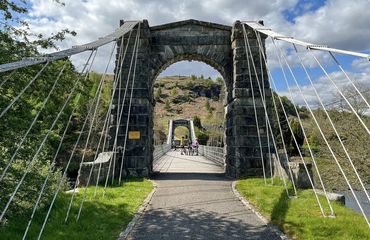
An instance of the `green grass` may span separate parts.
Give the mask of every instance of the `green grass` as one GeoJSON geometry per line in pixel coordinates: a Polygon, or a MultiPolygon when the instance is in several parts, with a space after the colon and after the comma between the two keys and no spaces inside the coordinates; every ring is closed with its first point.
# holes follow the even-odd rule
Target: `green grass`
{"type": "MultiPolygon", "coordinates": [[[[129,223],[139,207],[152,189],[152,185],[150,181],[138,178],[127,180],[124,185],[107,188],[104,199],[102,196],[103,188],[99,186],[96,198],[92,198],[94,191],[94,187],[88,187],[88,196],[84,204],[79,222],[76,222],[76,218],[83,193],[83,189],[76,195],[68,222],[64,224],[64,220],[71,195],[71,193],[61,193],[57,200],[45,229],[42,239],[65,239],[72,240],[76,239],[80,240],[107,239],[117,239],[118,235],[129,223]]],[[[0,239],[22,239],[23,234],[30,215],[25,213],[25,215],[14,219],[9,219],[7,225],[0,227],[0,239]]],[[[36,214],[30,229],[27,239],[37,239],[40,228],[45,215],[45,209],[40,209],[40,211],[36,214]]]]}
{"type": "MultiPolygon", "coordinates": [[[[238,181],[237,186],[238,191],[249,201],[267,218],[280,227],[283,231],[294,239],[330,239],[357,240],[370,239],[370,230],[366,224],[362,216],[352,210],[345,207],[337,202],[332,202],[336,218],[322,217],[319,208],[312,190],[299,190],[298,194],[298,198],[288,199],[281,181],[276,179],[274,185],[264,185],[263,179],[252,178],[238,181]]],[[[324,206],[327,213],[329,213],[328,207],[325,201],[324,197],[320,197],[321,202],[324,206]]]]}

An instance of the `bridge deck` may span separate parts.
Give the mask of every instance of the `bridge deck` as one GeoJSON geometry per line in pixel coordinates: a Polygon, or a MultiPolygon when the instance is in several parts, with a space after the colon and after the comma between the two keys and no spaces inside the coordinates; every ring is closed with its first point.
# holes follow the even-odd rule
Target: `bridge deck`
{"type": "Polygon", "coordinates": [[[200,156],[186,156],[182,155],[178,152],[170,152],[158,161],[155,168],[159,173],[153,178],[158,185],[157,190],[152,199],[148,208],[127,239],[174,239],[178,240],[183,239],[279,239],[279,237],[272,233],[254,213],[248,209],[234,196],[231,186],[232,181],[224,176],[223,169],[212,162],[200,156]]]}
{"type": "Polygon", "coordinates": [[[156,162],[153,167],[155,172],[156,171],[163,173],[175,173],[173,172],[182,173],[224,173],[224,169],[220,166],[213,162],[201,156],[197,156],[181,155],[179,150],[175,151],[171,151],[169,152],[156,162]]]}

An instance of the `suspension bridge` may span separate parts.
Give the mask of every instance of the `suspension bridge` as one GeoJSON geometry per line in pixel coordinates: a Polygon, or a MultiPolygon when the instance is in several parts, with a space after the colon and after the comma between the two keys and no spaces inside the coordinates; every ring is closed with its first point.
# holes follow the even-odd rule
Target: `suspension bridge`
{"type": "Polygon", "coordinates": [[[307,184],[312,189],[316,199],[315,207],[319,208],[322,216],[335,218],[335,213],[317,162],[317,155],[299,112],[296,95],[306,109],[329,152],[332,165],[338,168],[366,224],[370,227],[365,211],[370,199],[366,183],[354,163],[345,139],[339,133],[326,103],[321,97],[314,83],[315,77],[311,70],[311,64],[320,69],[327,81],[348,106],[347,113],[354,117],[354,123],[368,140],[370,135],[368,117],[359,113],[348,96],[343,91],[330,73],[330,69],[334,66],[338,68],[348,87],[353,88],[356,96],[370,109],[369,101],[338,60],[342,55],[357,59],[370,60],[369,54],[337,49],[322,45],[309,43],[272,31],[261,22],[237,21],[231,26],[193,20],[189,20],[153,26],[144,21],[121,21],[120,26],[116,31],[93,42],[45,55],[28,57],[15,62],[0,65],[0,72],[4,76],[0,85],[2,89],[18,72],[36,65],[41,66],[31,79],[0,110],[0,121],[13,111],[21,111],[17,106],[25,93],[32,91],[36,83],[54,62],[62,62],[47,96],[34,112],[34,117],[13,147],[9,157],[2,160],[0,181],[4,181],[48,102],[52,100],[58,82],[63,76],[68,61],[75,55],[86,57],[85,61],[76,81],[70,83],[70,90],[61,103],[54,119],[23,169],[14,180],[16,184],[10,193],[6,195],[5,203],[1,208],[0,222],[4,220],[26,178],[33,174],[32,170],[47,141],[52,136],[55,125],[62,124],[65,130],[57,145],[55,155],[49,163],[49,167],[22,238],[27,240],[27,235],[46,188],[58,155],[67,153],[67,161],[62,170],[42,224],[37,239],[41,239],[56,200],[67,178],[67,172],[76,154],[78,146],[84,146],[78,165],[78,173],[70,195],[69,207],[65,214],[65,222],[70,221],[71,209],[77,190],[84,193],[75,218],[77,222],[83,213],[87,187],[103,185],[106,190],[115,180],[120,184],[129,176],[154,176],[159,185],[149,210],[127,238],[131,239],[176,238],[196,236],[211,239],[225,238],[232,239],[279,239],[281,236],[267,227],[254,213],[243,206],[231,192],[231,181],[227,178],[262,177],[267,185],[270,178],[278,177],[283,180],[286,193],[291,200],[299,196],[299,172],[304,172],[307,184]],[[169,124],[168,140],[165,144],[155,145],[153,137],[153,114],[155,103],[153,95],[154,82],[160,73],[172,64],[184,60],[204,62],[219,71],[225,83],[225,103],[224,146],[199,146],[200,156],[184,156],[170,150],[176,125],[188,125],[191,139],[195,140],[194,123],[188,120],[172,120],[169,124]],[[87,113],[75,143],[66,149],[64,136],[73,123],[73,117],[79,97],[75,99],[77,87],[86,80],[92,70],[100,49],[106,46],[112,46],[106,60],[106,66],[88,107],[87,113]],[[297,117],[298,128],[302,130],[302,137],[307,147],[307,152],[303,152],[290,121],[282,96],[277,94],[280,85],[285,86],[297,117]],[[323,130],[311,101],[305,94],[306,86],[312,86],[314,97],[333,132],[330,136],[323,130]],[[115,65],[110,97],[102,121],[98,121],[98,112],[103,107],[104,90],[108,84],[107,77],[111,63],[115,65]],[[282,125],[286,123],[298,156],[298,168],[291,160],[282,125]],[[365,197],[360,200],[348,174],[354,177],[365,197]],[[211,223],[215,219],[224,219],[226,228],[211,223]],[[86,161],[88,149],[94,149],[92,161],[86,161]],[[205,230],[199,223],[201,218],[211,226],[205,230]],[[332,138],[343,152],[337,153],[332,144],[332,138]],[[270,56],[275,56],[276,66],[271,66],[270,56]],[[61,115],[68,115],[66,122],[60,123],[61,115]],[[312,171],[318,175],[318,182],[314,182],[312,171]],[[343,163],[344,158],[349,170],[344,170],[343,163]],[[325,203],[320,200],[319,194],[324,194],[325,203]],[[280,74],[276,74],[274,68],[281,69],[280,74]],[[293,185],[293,191],[289,191],[288,184],[293,185]],[[199,235],[190,235],[193,230],[199,235]],[[285,49],[286,45],[290,50],[289,54],[285,49]],[[169,226],[176,226],[175,232],[169,226]],[[200,203],[194,203],[198,198],[200,203]]]}

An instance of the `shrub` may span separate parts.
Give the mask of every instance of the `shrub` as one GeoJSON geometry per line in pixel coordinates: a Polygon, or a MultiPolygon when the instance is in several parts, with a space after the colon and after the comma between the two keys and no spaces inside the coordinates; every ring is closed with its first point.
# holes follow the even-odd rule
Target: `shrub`
{"type": "MultiPolygon", "coordinates": [[[[33,164],[20,187],[16,193],[14,198],[11,203],[9,208],[6,213],[5,217],[11,221],[20,215],[23,215],[31,212],[41,191],[43,183],[49,171],[50,157],[50,148],[46,147],[41,152],[33,164]]],[[[1,194],[0,203],[2,207],[8,202],[16,187],[28,167],[33,156],[33,150],[37,148],[32,143],[28,143],[22,150],[18,157],[10,166],[4,178],[0,183],[1,194]]],[[[51,200],[57,188],[57,185],[61,177],[61,171],[58,169],[52,171],[49,177],[40,202],[39,208],[45,207],[51,200]]],[[[5,167],[8,162],[4,161],[5,159],[9,160],[11,156],[8,151],[1,151],[0,171],[2,173],[5,167]]],[[[66,185],[64,181],[63,183],[61,191],[65,190],[66,185]]]]}
{"type": "Polygon", "coordinates": [[[170,103],[168,99],[166,99],[165,102],[165,107],[164,107],[166,111],[170,111],[171,109],[170,103]]]}
{"type": "Polygon", "coordinates": [[[160,100],[162,93],[161,87],[159,87],[156,91],[155,96],[155,100],[158,101],[160,100]]]}
{"type": "Polygon", "coordinates": [[[200,129],[203,129],[201,122],[201,120],[199,116],[194,116],[193,119],[194,126],[200,129]]]}

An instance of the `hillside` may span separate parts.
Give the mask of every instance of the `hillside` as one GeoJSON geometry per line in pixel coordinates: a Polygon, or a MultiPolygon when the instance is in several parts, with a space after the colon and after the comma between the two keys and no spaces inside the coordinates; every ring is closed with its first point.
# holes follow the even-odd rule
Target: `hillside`
{"type": "MultiPolygon", "coordinates": [[[[194,76],[174,76],[158,78],[155,83],[154,88],[154,95],[156,102],[154,117],[155,132],[157,140],[161,141],[165,140],[165,136],[168,131],[168,120],[181,118],[188,119],[198,116],[201,120],[202,126],[211,131],[212,126],[222,126],[223,122],[224,108],[223,109],[224,89],[222,81],[219,79],[216,81],[199,77],[194,76]]],[[[179,128],[180,129],[176,129],[175,136],[187,135],[187,130],[179,128]]],[[[219,135],[221,134],[215,133],[212,135],[219,135]]]]}

